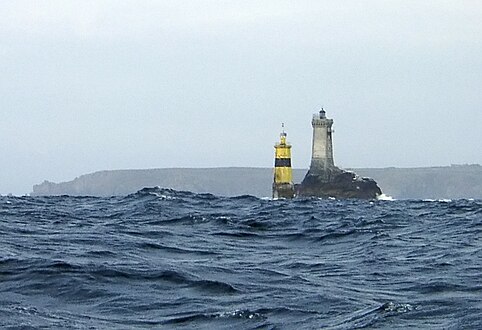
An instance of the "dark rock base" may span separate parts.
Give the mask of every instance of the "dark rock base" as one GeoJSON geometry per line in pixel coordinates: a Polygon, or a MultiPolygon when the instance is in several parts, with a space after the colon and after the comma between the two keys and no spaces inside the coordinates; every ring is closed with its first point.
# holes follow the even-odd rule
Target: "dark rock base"
{"type": "Polygon", "coordinates": [[[357,177],[356,173],[344,171],[336,167],[320,170],[314,170],[310,169],[300,185],[297,185],[297,196],[314,197],[327,198],[331,197],[339,199],[375,199],[383,193],[377,183],[373,179],[357,177]]]}

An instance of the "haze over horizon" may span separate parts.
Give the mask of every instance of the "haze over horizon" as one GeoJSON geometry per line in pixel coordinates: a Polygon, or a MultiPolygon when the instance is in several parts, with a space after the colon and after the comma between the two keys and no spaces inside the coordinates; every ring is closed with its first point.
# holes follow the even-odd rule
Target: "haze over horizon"
{"type": "Polygon", "coordinates": [[[482,137],[482,2],[478,1],[276,1],[98,1],[5,1],[0,3],[0,140],[0,194],[25,194],[31,191],[32,185],[46,180],[60,182],[97,170],[178,167],[272,167],[275,144],[283,122],[293,147],[293,166],[307,169],[311,154],[311,116],[323,106],[334,123],[334,162],[341,167],[411,167],[482,163],[480,144],[482,137]]]}

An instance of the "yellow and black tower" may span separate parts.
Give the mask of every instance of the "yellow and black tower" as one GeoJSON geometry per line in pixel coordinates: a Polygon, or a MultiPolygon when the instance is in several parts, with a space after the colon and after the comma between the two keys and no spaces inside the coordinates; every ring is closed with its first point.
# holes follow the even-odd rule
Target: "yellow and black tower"
{"type": "Polygon", "coordinates": [[[284,124],[282,124],[283,129],[280,135],[280,142],[275,144],[275,166],[274,171],[273,194],[273,198],[293,198],[295,193],[294,185],[292,179],[291,156],[291,145],[287,143],[287,135],[284,131],[284,124]]]}

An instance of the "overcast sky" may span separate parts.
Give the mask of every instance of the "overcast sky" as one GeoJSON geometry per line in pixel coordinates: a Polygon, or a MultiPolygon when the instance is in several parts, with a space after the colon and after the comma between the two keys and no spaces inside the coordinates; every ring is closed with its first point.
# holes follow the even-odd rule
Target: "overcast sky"
{"type": "Polygon", "coordinates": [[[292,144],[294,168],[308,168],[311,154],[311,117],[322,105],[335,123],[334,143],[335,163],[342,167],[432,166],[482,162],[482,1],[403,0],[379,1],[246,1],[175,0],[171,1],[21,1],[0,1],[0,194],[32,192],[32,185],[47,180],[56,182],[70,180],[82,174],[105,169],[242,166],[271,167],[275,144],[283,121],[292,144]]]}

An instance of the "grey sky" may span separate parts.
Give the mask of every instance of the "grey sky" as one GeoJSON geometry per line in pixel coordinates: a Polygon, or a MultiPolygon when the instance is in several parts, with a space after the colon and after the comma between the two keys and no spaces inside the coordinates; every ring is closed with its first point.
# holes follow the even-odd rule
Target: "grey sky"
{"type": "Polygon", "coordinates": [[[268,167],[273,163],[273,145],[278,137],[281,122],[285,122],[289,140],[293,145],[293,165],[299,168],[308,167],[311,148],[311,115],[323,105],[334,122],[335,163],[342,167],[431,166],[459,163],[482,163],[482,1],[394,1],[202,1],[16,1],[0,1],[0,193],[28,194],[32,185],[45,180],[64,181],[95,170],[136,168],[245,166],[268,167]]]}

